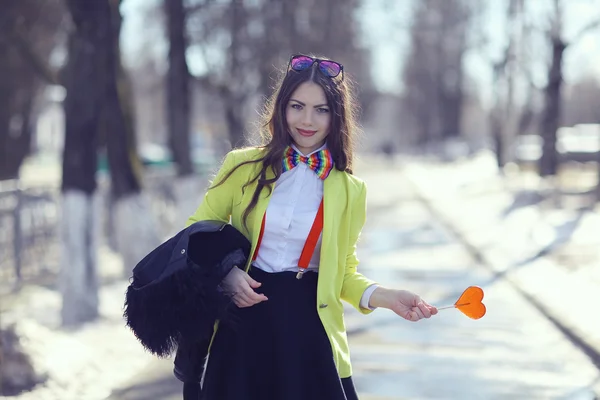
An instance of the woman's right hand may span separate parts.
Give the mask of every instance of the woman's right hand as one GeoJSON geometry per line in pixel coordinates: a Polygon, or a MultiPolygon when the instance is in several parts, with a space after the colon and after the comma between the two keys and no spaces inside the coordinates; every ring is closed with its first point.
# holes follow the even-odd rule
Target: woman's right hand
{"type": "Polygon", "coordinates": [[[223,280],[221,285],[226,292],[232,299],[235,304],[240,308],[252,306],[268,299],[264,294],[259,294],[253,290],[261,286],[261,284],[253,279],[244,271],[235,266],[223,280]]]}

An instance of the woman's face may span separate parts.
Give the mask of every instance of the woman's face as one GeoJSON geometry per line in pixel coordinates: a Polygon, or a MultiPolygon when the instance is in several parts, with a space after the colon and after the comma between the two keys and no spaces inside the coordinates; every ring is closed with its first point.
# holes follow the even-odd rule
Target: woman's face
{"type": "Polygon", "coordinates": [[[305,156],[323,145],[329,132],[330,120],[331,119],[330,110],[323,90],[319,85],[312,82],[304,82],[293,92],[286,107],[286,116],[288,127],[288,131],[291,136],[296,146],[305,156]]]}

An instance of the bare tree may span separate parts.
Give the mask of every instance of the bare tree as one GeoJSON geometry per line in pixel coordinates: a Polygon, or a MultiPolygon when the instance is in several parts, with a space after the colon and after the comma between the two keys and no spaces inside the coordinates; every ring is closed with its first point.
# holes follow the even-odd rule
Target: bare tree
{"type": "Polygon", "coordinates": [[[462,60],[469,46],[468,32],[473,13],[473,3],[461,0],[453,0],[442,2],[426,0],[417,4],[411,28],[411,51],[403,72],[403,79],[406,89],[404,97],[405,105],[414,119],[414,124],[417,128],[419,140],[421,144],[434,140],[458,136],[461,130],[461,119],[463,99],[463,88],[464,72],[462,60]]]}
{"type": "Polygon", "coordinates": [[[102,113],[103,121],[102,125],[106,144],[110,174],[111,200],[110,218],[113,218],[117,247],[124,264],[123,274],[128,277],[135,266],[148,252],[160,242],[156,222],[151,211],[150,199],[141,189],[141,165],[137,153],[135,125],[133,116],[132,89],[121,62],[119,41],[122,19],[119,10],[121,0],[110,0],[106,3],[109,8],[109,33],[102,47],[96,50],[103,55],[103,63],[99,66],[105,86],[102,113]]]}
{"type": "Polygon", "coordinates": [[[354,71],[366,82],[369,75],[366,64],[355,60],[364,61],[363,53],[356,47],[355,14],[359,1],[332,0],[324,3],[313,0],[301,2],[279,2],[272,0],[263,0],[255,2],[245,2],[238,0],[216,2],[206,1],[196,3],[189,20],[190,44],[202,50],[208,63],[208,72],[205,80],[219,92],[224,105],[230,143],[235,147],[246,143],[245,127],[248,118],[247,105],[254,107],[256,101],[271,93],[274,76],[278,73],[274,68],[284,64],[292,53],[301,52],[327,56],[349,65],[348,70],[354,71]],[[214,49],[224,49],[217,53],[214,49]]]}
{"type": "Polygon", "coordinates": [[[261,36],[263,40],[257,41],[257,54],[261,61],[257,65],[260,78],[260,82],[259,91],[266,97],[272,93],[278,73],[275,69],[281,65],[291,53],[300,53],[302,45],[299,41],[297,14],[302,2],[283,2],[276,0],[264,0],[260,9],[257,10],[254,18],[258,20],[264,28],[264,32],[261,36]]]}
{"type": "Polygon", "coordinates": [[[102,136],[105,140],[111,179],[111,194],[116,201],[126,197],[138,195],[141,189],[141,169],[137,154],[135,128],[130,83],[121,63],[119,40],[122,20],[119,10],[121,0],[108,0],[110,8],[110,37],[106,39],[110,45],[102,49],[104,56],[104,64],[100,66],[101,72],[105,75],[106,89],[103,106],[102,136]]]}
{"type": "Polygon", "coordinates": [[[164,5],[166,15],[169,47],[168,57],[169,65],[167,76],[167,109],[169,137],[169,143],[177,169],[178,176],[183,177],[192,174],[193,170],[190,154],[190,75],[186,59],[187,41],[185,28],[186,24],[186,14],[182,0],[165,0],[164,5]]]}
{"type": "MultiPolygon", "coordinates": [[[[416,131],[417,143],[423,145],[433,140],[439,127],[438,119],[432,116],[438,115],[436,111],[438,106],[435,93],[434,73],[433,69],[436,64],[429,58],[433,56],[428,50],[428,45],[423,34],[414,33],[411,37],[411,52],[406,62],[403,72],[403,79],[406,89],[403,98],[403,102],[411,118],[416,131]]],[[[421,29],[418,25],[422,23],[422,19],[415,19],[415,24],[412,29],[417,31],[421,29]]],[[[433,57],[437,56],[434,52],[433,57]]]]}
{"type": "Polygon", "coordinates": [[[553,12],[550,29],[547,35],[551,46],[551,62],[547,74],[547,83],[544,91],[545,103],[541,123],[541,132],[543,139],[543,149],[542,156],[539,161],[539,172],[541,176],[550,176],[556,174],[558,167],[558,158],[556,146],[557,132],[560,122],[562,108],[561,101],[561,91],[563,83],[563,64],[562,64],[564,53],[572,44],[577,42],[586,34],[600,26],[600,16],[579,31],[569,43],[563,38],[564,34],[563,30],[563,21],[565,2],[561,0],[553,0],[553,12]]]}
{"type": "Polygon", "coordinates": [[[251,94],[255,93],[258,85],[254,60],[255,56],[252,52],[252,47],[249,43],[248,25],[250,21],[250,12],[242,0],[230,0],[226,2],[212,2],[208,0],[197,4],[193,9],[188,8],[188,30],[190,34],[191,45],[203,52],[208,71],[203,79],[206,84],[220,96],[224,107],[224,115],[227,127],[226,134],[232,147],[238,147],[246,143],[244,135],[245,122],[244,113],[244,106],[251,94]],[[223,41],[227,41],[227,46],[223,48],[223,41]],[[215,54],[218,48],[224,49],[215,54]]]}
{"type": "Polygon", "coordinates": [[[123,41],[130,47],[121,51],[122,63],[126,72],[123,76],[127,77],[131,85],[131,92],[135,125],[136,140],[140,143],[160,143],[167,140],[167,122],[166,81],[164,74],[168,61],[164,56],[162,46],[156,45],[165,39],[165,7],[164,2],[142,2],[135,12],[135,18],[143,21],[143,33],[137,34],[134,42],[123,41]]]}
{"type": "Polygon", "coordinates": [[[57,83],[56,74],[48,67],[50,54],[60,43],[59,37],[64,16],[64,10],[59,0],[51,0],[41,3],[31,0],[7,0],[2,3],[0,15],[0,180],[17,177],[20,165],[31,150],[32,132],[32,120],[35,109],[36,98],[46,83],[57,83]]]}
{"type": "MultiPolygon", "coordinates": [[[[41,3],[29,0],[7,0],[2,3],[0,14],[0,180],[18,177],[21,164],[31,151],[34,134],[33,126],[38,104],[43,103],[41,93],[46,83],[56,83],[58,77],[48,66],[51,52],[61,44],[60,34],[65,15],[62,3],[56,0],[51,0],[41,3]]],[[[14,326],[0,326],[0,395],[14,396],[31,389],[45,379],[35,372],[31,358],[23,347],[14,326]]]]}
{"type": "Polygon", "coordinates": [[[245,48],[246,52],[242,51],[247,45],[244,43],[248,19],[245,8],[242,0],[231,0],[229,8],[229,21],[230,43],[226,64],[229,74],[229,82],[221,84],[219,88],[225,103],[225,113],[231,145],[235,148],[245,144],[244,129],[243,105],[251,92],[243,89],[247,84],[245,76],[252,72],[244,69],[245,64],[245,58],[249,58],[249,52],[245,48]]]}
{"type": "Polygon", "coordinates": [[[514,84],[518,68],[518,47],[523,37],[523,16],[524,0],[510,0],[508,5],[506,22],[509,39],[501,59],[493,63],[493,74],[494,104],[490,114],[491,134],[495,145],[497,165],[501,169],[506,164],[508,156],[508,148],[516,129],[515,123],[516,111],[514,103],[514,84]]]}
{"type": "Polygon", "coordinates": [[[105,144],[111,180],[111,197],[113,204],[108,216],[114,216],[119,247],[125,266],[125,273],[128,277],[131,269],[158,241],[147,201],[141,197],[139,169],[136,165],[134,126],[128,101],[128,88],[120,63],[118,40],[121,20],[118,11],[119,0],[68,0],[67,5],[73,24],[69,39],[68,61],[62,74],[67,94],[64,104],[66,129],[63,159],[63,179],[62,226],[63,238],[62,265],[66,267],[61,272],[61,286],[63,297],[62,319],[64,325],[74,325],[97,318],[98,312],[98,300],[96,247],[100,210],[96,189],[97,153],[100,142],[105,144]]]}
{"type": "Polygon", "coordinates": [[[314,0],[281,2],[276,0],[263,0],[260,7],[250,14],[251,24],[258,23],[263,27],[261,35],[251,38],[250,46],[256,47],[257,63],[260,79],[259,91],[266,96],[272,93],[273,83],[280,73],[276,68],[284,66],[290,56],[297,53],[312,54],[331,58],[347,65],[347,72],[365,88],[372,89],[367,53],[357,45],[358,30],[357,32],[356,13],[360,2],[356,0],[329,0],[325,2],[314,0]]]}
{"type": "Polygon", "coordinates": [[[464,70],[463,65],[463,59],[468,47],[468,32],[471,13],[469,2],[460,1],[455,4],[447,1],[440,3],[441,22],[440,33],[436,51],[440,54],[439,64],[436,75],[438,95],[440,106],[437,111],[440,113],[441,129],[442,138],[459,137],[461,130],[461,124],[462,108],[464,96],[463,91],[464,70]]]}
{"type": "Polygon", "coordinates": [[[60,285],[62,293],[62,321],[64,325],[75,325],[95,319],[98,315],[97,263],[96,250],[98,218],[99,211],[96,190],[97,149],[98,129],[102,109],[104,104],[106,82],[100,66],[105,65],[101,48],[112,45],[110,39],[110,10],[107,2],[103,0],[67,0],[67,5],[73,24],[69,37],[68,60],[62,74],[67,95],[64,102],[65,120],[65,141],[63,157],[62,196],[62,236],[63,240],[61,280],[60,285]]]}
{"type": "Polygon", "coordinates": [[[165,13],[169,47],[168,58],[168,68],[166,80],[167,95],[166,100],[166,107],[168,123],[168,140],[172,155],[177,168],[177,178],[174,184],[174,190],[179,212],[178,219],[182,224],[197,206],[197,195],[203,188],[204,182],[198,176],[194,175],[194,167],[191,155],[190,125],[191,121],[190,107],[191,99],[191,78],[186,58],[186,54],[188,47],[188,40],[186,26],[187,17],[189,13],[203,13],[202,6],[207,4],[197,3],[194,10],[185,8],[182,0],[165,0],[163,5],[165,13]]]}
{"type": "Polygon", "coordinates": [[[562,118],[563,126],[573,126],[577,124],[600,124],[600,79],[590,76],[585,77],[578,81],[566,86],[563,91],[562,99],[564,103],[562,118]]]}

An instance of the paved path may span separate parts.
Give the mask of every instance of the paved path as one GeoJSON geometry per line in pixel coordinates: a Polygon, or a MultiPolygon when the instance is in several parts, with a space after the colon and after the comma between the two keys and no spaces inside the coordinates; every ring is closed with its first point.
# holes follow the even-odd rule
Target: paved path
{"type": "MultiPolygon", "coordinates": [[[[387,310],[379,310],[368,316],[362,316],[350,308],[345,315],[351,343],[355,382],[362,400],[413,399],[553,399],[593,400],[600,383],[600,373],[590,360],[512,286],[478,264],[467,249],[423,205],[413,191],[413,187],[392,168],[384,172],[358,167],[358,173],[369,185],[369,218],[360,243],[361,271],[385,285],[416,291],[430,302],[440,306],[452,303],[468,285],[481,285],[484,289],[488,313],[482,320],[473,321],[453,309],[441,311],[435,318],[417,323],[406,322],[387,310]]],[[[109,400],[169,400],[180,399],[180,385],[171,375],[171,364],[169,360],[152,362],[146,370],[114,392],[109,400]]]]}
{"type": "Polygon", "coordinates": [[[370,205],[369,220],[364,239],[362,271],[371,277],[392,286],[408,288],[422,294],[429,301],[439,305],[452,304],[466,286],[479,285],[484,288],[488,313],[482,320],[473,321],[463,316],[456,310],[444,310],[434,319],[415,324],[399,321],[386,309],[362,319],[371,323],[350,338],[357,386],[366,399],[594,399],[592,388],[600,383],[600,373],[587,357],[511,286],[475,262],[468,251],[417,200],[411,186],[393,170],[386,173],[363,174],[370,188],[370,205]]]}
{"type": "Polygon", "coordinates": [[[598,313],[600,294],[600,204],[593,209],[582,196],[561,196],[551,193],[527,176],[500,178],[494,160],[483,154],[468,160],[449,164],[409,162],[403,170],[439,219],[457,235],[490,270],[512,284],[527,297],[550,319],[587,353],[596,366],[600,367],[600,319],[598,313]]]}

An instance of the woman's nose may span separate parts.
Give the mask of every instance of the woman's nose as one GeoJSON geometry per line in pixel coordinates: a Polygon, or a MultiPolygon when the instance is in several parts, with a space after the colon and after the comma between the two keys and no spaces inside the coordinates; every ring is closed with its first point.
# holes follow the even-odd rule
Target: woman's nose
{"type": "Polygon", "coordinates": [[[312,111],[308,109],[306,109],[303,116],[303,121],[304,125],[308,126],[312,126],[312,120],[313,116],[312,115],[312,111]]]}

